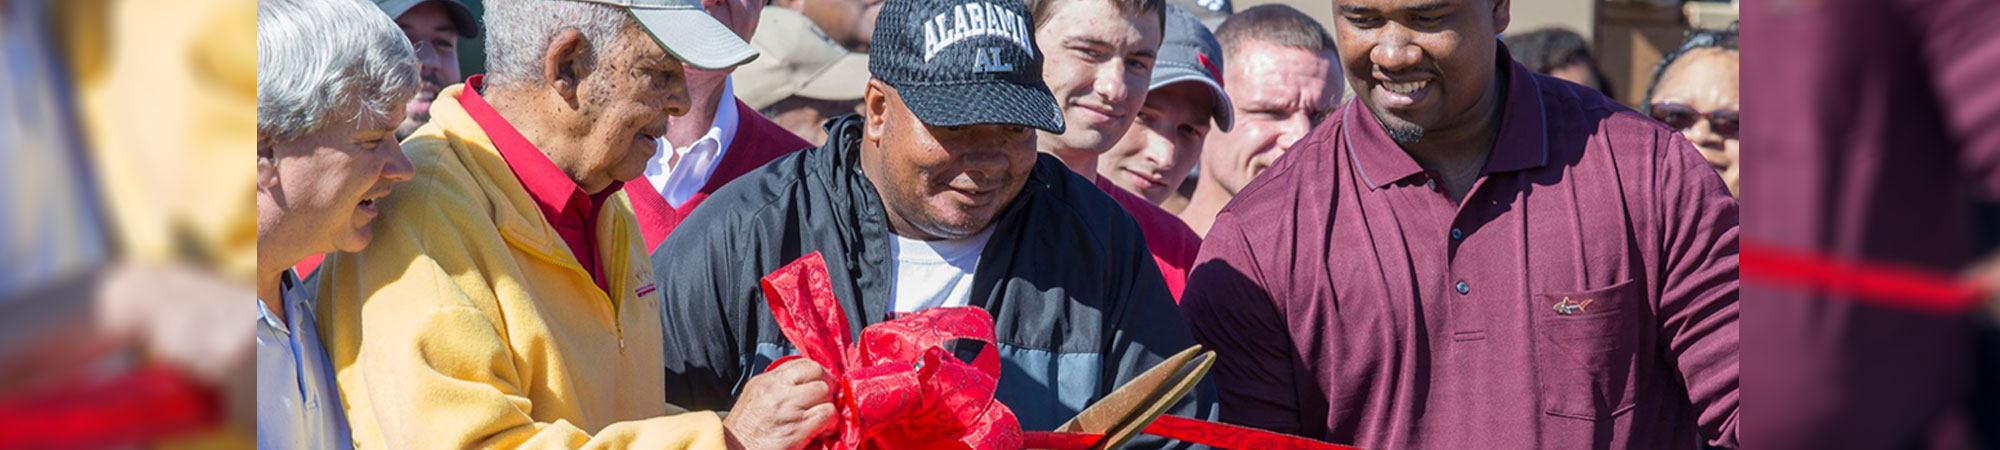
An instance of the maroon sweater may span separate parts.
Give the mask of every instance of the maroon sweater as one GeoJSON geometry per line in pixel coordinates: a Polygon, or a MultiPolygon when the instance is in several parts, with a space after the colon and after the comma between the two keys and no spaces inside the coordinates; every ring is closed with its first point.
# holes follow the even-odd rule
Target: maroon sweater
{"type": "Polygon", "coordinates": [[[740,176],[785,154],[810,147],[809,143],[764,117],[738,99],[736,105],[740,122],[729,148],[717,164],[705,185],[678,208],[669,205],[651,183],[642,178],[626,183],[625,189],[631,201],[649,251],[657,248],[689,214],[717,189],[740,176]]]}

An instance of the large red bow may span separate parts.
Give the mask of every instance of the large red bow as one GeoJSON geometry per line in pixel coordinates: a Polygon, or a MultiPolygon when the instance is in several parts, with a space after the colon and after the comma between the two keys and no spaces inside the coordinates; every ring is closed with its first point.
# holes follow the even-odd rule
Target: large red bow
{"type": "MultiPolygon", "coordinates": [[[[852,346],[846,316],[833,293],[823,257],[816,251],[762,278],[762,288],[783,333],[805,357],[820,364],[832,378],[834,401],[839,416],[837,436],[813,442],[808,448],[825,449],[886,448],[903,449],[979,449],[1010,450],[1022,448],[1022,431],[1011,410],[993,399],[1000,368],[991,317],[974,307],[934,308],[864,328],[859,346],[852,346]],[[956,340],[973,340],[985,343],[971,363],[960,361],[946,345],[956,340]]],[[[773,367],[797,356],[777,360],[773,367]]]]}

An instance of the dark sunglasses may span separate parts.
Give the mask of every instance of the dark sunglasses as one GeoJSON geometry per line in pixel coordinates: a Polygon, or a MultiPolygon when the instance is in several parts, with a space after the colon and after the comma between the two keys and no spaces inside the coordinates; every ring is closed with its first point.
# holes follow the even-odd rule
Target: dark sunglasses
{"type": "Polygon", "coordinates": [[[1650,106],[1650,114],[1652,118],[1675,129],[1684,131],[1692,127],[1699,121],[1705,119],[1709,121],[1711,130],[1719,135],[1729,138],[1737,138],[1740,122],[1737,110],[1716,110],[1705,114],[1689,106],[1675,103],[1655,103],[1650,106]]]}

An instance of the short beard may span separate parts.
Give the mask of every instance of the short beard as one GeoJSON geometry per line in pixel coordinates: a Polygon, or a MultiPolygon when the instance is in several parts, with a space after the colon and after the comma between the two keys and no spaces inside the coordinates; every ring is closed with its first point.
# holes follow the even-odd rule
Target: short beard
{"type": "Polygon", "coordinates": [[[1402,146],[1407,146],[1415,144],[1421,141],[1424,131],[1422,127],[1413,125],[1405,126],[1393,126],[1384,124],[1384,128],[1387,132],[1393,141],[1402,146]]]}

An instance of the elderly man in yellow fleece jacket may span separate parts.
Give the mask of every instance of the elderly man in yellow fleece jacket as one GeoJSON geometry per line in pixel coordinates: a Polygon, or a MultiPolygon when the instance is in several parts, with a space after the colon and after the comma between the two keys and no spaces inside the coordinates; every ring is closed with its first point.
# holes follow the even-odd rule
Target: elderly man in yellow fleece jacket
{"type": "Polygon", "coordinates": [[[683,65],[718,69],[744,63],[757,53],[690,0],[493,0],[486,5],[490,73],[442,91],[432,107],[432,121],[403,142],[418,176],[373,206],[382,209],[372,246],[359,253],[333,256],[320,270],[320,310],[324,336],[357,447],[399,449],[460,448],[612,448],[795,449],[830,428],[833,411],[823,370],[811,363],[792,363],[750,380],[727,420],[712,412],[686,412],[665,402],[660,298],[639,230],[618,181],[638,178],[669,118],[688,109],[683,65]]]}

